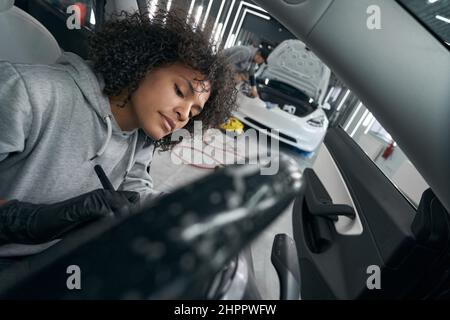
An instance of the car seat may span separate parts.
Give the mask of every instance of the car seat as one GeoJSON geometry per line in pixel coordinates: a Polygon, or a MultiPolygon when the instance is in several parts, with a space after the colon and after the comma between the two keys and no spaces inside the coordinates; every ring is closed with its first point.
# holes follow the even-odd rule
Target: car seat
{"type": "Polygon", "coordinates": [[[0,60],[5,60],[18,63],[33,63],[52,64],[61,54],[61,50],[56,40],[53,36],[40,22],[24,11],[14,5],[14,0],[6,0],[0,2],[0,43],[3,43],[0,47],[0,60]]]}

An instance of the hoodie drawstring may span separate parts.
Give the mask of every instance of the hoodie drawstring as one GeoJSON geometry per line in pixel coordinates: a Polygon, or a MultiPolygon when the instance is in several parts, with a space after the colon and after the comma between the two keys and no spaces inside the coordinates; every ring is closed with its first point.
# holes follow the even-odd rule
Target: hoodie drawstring
{"type": "Polygon", "coordinates": [[[133,166],[134,164],[134,157],[137,145],[139,133],[137,129],[133,137],[131,154],[128,163],[127,168],[125,173],[125,177],[126,177],[133,166]]]}
{"type": "MultiPolygon", "coordinates": [[[[89,160],[92,160],[102,155],[105,151],[110,141],[112,136],[112,132],[111,115],[108,115],[103,118],[106,122],[107,128],[107,136],[102,146],[101,147],[94,156],[89,160]]],[[[134,158],[138,140],[139,134],[138,130],[137,129],[133,135],[132,148],[129,160],[128,159],[127,169],[126,167],[125,177],[127,176],[134,164],[134,158]]]]}
{"type": "Polygon", "coordinates": [[[100,149],[97,152],[90,160],[92,160],[102,155],[105,151],[110,141],[112,136],[112,132],[111,115],[108,115],[104,117],[105,122],[106,120],[107,130],[107,137],[100,149]]]}

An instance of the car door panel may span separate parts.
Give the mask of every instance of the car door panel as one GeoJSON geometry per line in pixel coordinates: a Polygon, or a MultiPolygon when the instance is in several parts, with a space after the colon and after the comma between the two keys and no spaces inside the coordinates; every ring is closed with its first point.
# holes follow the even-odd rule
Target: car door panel
{"type": "MultiPolygon", "coordinates": [[[[297,198],[294,206],[293,217],[294,238],[297,245],[301,274],[301,296],[305,299],[323,298],[336,299],[409,297],[419,294],[416,289],[426,272],[426,263],[437,259],[436,252],[418,242],[411,227],[416,216],[416,210],[384,175],[342,128],[334,128],[329,130],[325,140],[325,145],[319,154],[328,150],[331,156],[332,163],[325,161],[317,161],[314,168],[325,190],[332,190],[333,197],[327,195],[334,204],[352,205],[360,221],[362,233],[345,234],[337,232],[335,224],[330,218],[313,216],[310,212],[304,196],[297,198]],[[380,268],[380,289],[369,289],[367,284],[373,272],[373,268],[380,268]],[[345,197],[338,197],[339,185],[343,181],[340,192],[347,190],[352,200],[345,203],[345,197]],[[321,241],[328,237],[329,244],[318,248],[313,243],[315,237],[321,241]],[[330,167],[338,170],[339,174],[334,176],[329,174],[330,167]],[[342,177],[340,183],[336,177],[342,177]]],[[[306,185],[314,180],[305,173],[306,185]]]]}

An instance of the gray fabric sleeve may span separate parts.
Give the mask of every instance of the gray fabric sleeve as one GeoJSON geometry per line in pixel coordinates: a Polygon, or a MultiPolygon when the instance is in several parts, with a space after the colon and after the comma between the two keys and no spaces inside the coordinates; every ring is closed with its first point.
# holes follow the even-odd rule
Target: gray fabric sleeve
{"type": "Polygon", "coordinates": [[[10,153],[21,152],[25,149],[25,143],[30,131],[32,122],[32,113],[30,101],[24,82],[17,70],[9,63],[0,61],[0,138],[0,161],[6,159],[10,153]]]}

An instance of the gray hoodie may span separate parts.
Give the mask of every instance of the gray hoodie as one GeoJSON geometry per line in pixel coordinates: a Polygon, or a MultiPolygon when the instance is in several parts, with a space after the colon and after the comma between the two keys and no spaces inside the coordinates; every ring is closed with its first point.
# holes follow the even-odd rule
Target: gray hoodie
{"type": "Polygon", "coordinates": [[[116,189],[140,192],[142,200],[153,194],[153,183],[148,171],[155,144],[140,130],[125,132],[121,130],[112,115],[108,98],[102,93],[103,83],[102,79],[94,73],[88,62],[72,53],[64,53],[55,65],[13,64],[0,60],[0,199],[10,200],[14,199],[35,203],[52,203],[64,200],[102,187],[93,169],[96,164],[100,164],[116,189]]]}
{"type": "Polygon", "coordinates": [[[258,50],[258,48],[251,46],[235,46],[225,50],[224,53],[228,60],[232,65],[235,71],[240,72],[253,72],[255,64],[253,60],[258,50]]]}

